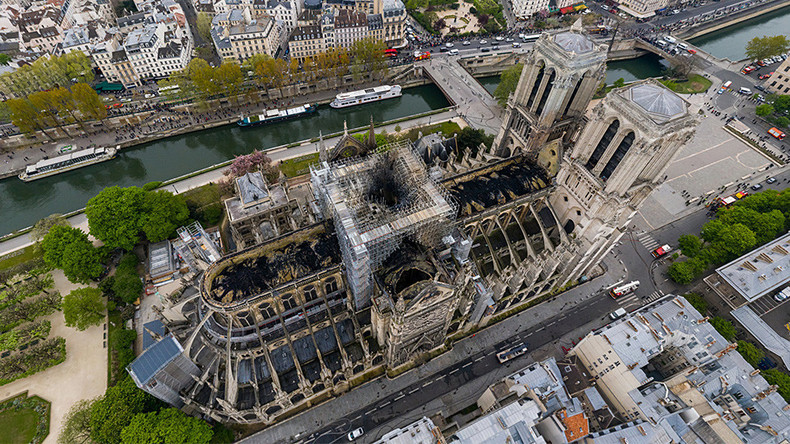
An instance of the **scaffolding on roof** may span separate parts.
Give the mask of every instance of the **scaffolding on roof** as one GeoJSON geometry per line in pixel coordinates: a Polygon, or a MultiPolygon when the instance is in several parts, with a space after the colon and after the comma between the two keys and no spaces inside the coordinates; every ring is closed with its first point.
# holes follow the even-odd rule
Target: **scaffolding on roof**
{"type": "Polygon", "coordinates": [[[349,285],[358,309],[369,305],[373,287],[373,272],[400,246],[403,239],[409,237],[428,247],[439,246],[442,237],[452,229],[457,212],[457,205],[446,190],[428,175],[426,166],[407,139],[378,148],[368,156],[311,166],[311,180],[315,194],[325,216],[334,220],[349,285]]]}

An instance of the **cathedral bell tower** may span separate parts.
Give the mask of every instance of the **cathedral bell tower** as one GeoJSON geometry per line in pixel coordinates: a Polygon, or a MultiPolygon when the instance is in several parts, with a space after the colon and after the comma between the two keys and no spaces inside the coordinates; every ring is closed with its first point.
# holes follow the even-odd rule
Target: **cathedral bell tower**
{"type": "Polygon", "coordinates": [[[567,140],[580,123],[585,110],[605,75],[607,51],[606,45],[595,44],[583,30],[580,19],[567,31],[554,34],[543,33],[525,62],[516,90],[509,100],[503,125],[493,144],[493,153],[505,157],[522,153],[534,160],[552,175],[556,173],[561,153],[563,139],[567,140]],[[548,147],[547,142],[558,140],[555,146],[548,147]]]}

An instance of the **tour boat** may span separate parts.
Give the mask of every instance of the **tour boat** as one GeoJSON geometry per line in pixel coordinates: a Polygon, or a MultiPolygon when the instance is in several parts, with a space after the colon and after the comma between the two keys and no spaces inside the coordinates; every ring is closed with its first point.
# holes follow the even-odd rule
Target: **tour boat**
{"type": "Polygon", "coordinates": [[[343,108],[398,97],[402,96],[402,89],[400,85],[384,85],[378,87],[338,94],[334,100],[329,105],[334,108],[343,108]]]}
{"type": "Polygon", "coordinates": [[[280,110],[276,109],[269,110],[265,110],[264,114],[254,115],[246,116],[248,117],[241,116],[237,123],[240,127],[252,127],[290,119],[314,113],[317,109],[316,104],[306,104],[297,107],[280,110]]]}
{"type": "Polygon", "coordinates": [[[89,148],[77,151],[73,151],[53,158],[42,160],[32,165],[27,166],[25,171],[17,176],[22,180],[27,182],[54,175],[63,172],[72,170],[105,161],[114,158],[121,146],[107,148],[103,147],[95,148],[89,148]]]}

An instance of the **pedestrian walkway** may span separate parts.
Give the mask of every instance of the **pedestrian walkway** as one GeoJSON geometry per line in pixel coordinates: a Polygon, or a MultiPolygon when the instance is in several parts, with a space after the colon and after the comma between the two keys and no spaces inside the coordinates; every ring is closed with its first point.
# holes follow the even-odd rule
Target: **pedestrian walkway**
{"type": "Polygon", "coordinates": [[[630,294],[622,296],[616,299],[617,303],[622,307],[629,311],[638,307],[642,305],[640,298],[634,293],[630,293],[630,294]]]}
{"type": "Polygon", "coordinates": [[[645,232],[637,236],[637,238],[642,245],[649,251],[655,250],[659,245],[659,244],[649,233],[645,232]]]}
{"type": "Polygon", "coordinates": [[[647,298],[644,298],[643,302],[644,304],[648,304],[663,297],[665,295],[663,291],[659,290],[652,292],[647,298]]]}

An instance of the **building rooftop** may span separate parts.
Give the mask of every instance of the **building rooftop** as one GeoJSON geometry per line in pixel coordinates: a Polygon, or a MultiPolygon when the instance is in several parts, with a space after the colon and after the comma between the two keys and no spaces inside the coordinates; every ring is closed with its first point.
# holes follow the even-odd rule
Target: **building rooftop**
{"type": "Polygon", "coordinates": [[[675,93],[664,86],[652,82],[650,83],[641,83],[628,89],[630,99],[648,113],[655,121],[660,123],[680,117],[687,113],[687,103],[675,93]]]}
{"type": "Polygon", "coordinates": [[[585,34],[574,32],[562,32],[554,35],[554,41],[566,51],[581,54],[591,52],[595,47],[593,41],[585,34]]]}
{"type": "Polygon", "coordinates": [[[749,302],[753,301],[775,290],[780,289],[790,281],[790,232],[716,269],[717,274],[731,286],[749,302]]]}
{"type": "Polygon", "coordinates": [[[441,435],[432,421],[426,417],[422,418],[404,427],[393,430],[385,434],[377,441],[373,444],[434,444],[438,443],[437,435],[441,435]]]}
{"type": "Polygon", "coordinates": [[[161,242],[153,244],[149,244],[148,249],[148,267],[149,273],[153,279],[168,273],[172,273],[175,269],[174,258],[173,260],[172,249],[169,239],[161,242]]]}
{"type": "Polygon", "coordinates": [[[214,264],[205,274],[201,282],[202,293],[211,299],[212,304],[228,304],[248,300],[284,284],[315,273],[332,266],[340,264],[340,253],[337,237],[333,234],[327,233],[323,225],[314,225],[268,242],[225,257],[214,264]]]}
{"type": "Polygon", "coordinates": [[[498,444],[511,442],[517,444],[546,444],[545,440],[535,429],[536,423],[540,420],[542,413],[540,408],[534,401],[521,399],[476,420],[457,431],[448,439],[448,443],[477,444],[498,444]]]}
{"type": "Polygon", "coordinates": [[[176,339],[171,336],[167,336],[148,348],[133,362],[126,368],[139,387],[145,385],[162,369],[182,353],[183,349],[181,345],[176,339]]]}
{"type": "Polygon", "coordinates": [[[459,203],[461,217],[477,213],[489,207],[509,202],[523,196],[545,188],[548,184],[548,180],[542,170],[527,163],[520,157],[509,159],[491,166],[487,166],[444,181],[443,183],[449,190],[451,194],[459,203]]]}

